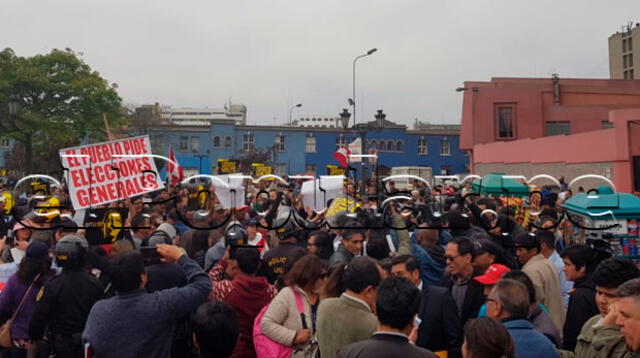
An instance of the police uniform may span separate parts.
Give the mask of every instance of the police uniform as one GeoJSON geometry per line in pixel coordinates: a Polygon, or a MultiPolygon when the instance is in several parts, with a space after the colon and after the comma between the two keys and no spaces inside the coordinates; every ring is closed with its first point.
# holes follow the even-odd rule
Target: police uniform
{"type": "Polygon", "coordinates": [[[90,311],[95,302],[103,297],[103,286],[94,276],[81,269],[66,270],[62,273],[47,283],[38,293],[36,307],[30,323],[29,332],[32,339],[37,340],[42,339],[47,327],[53,348],[58,358],[73,357],[84,357],[81,336],[90,311]]]}

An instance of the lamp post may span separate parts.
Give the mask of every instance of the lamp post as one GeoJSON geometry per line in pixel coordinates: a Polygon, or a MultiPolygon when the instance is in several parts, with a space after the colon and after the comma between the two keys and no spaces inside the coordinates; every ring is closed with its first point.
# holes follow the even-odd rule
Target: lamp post
{"type": "Polygon", "coordinates": [[[354,126],[355,128],[356,122],[356,63],[358,59],[368,56],[376,52],[378,48],[372,48],[364,54],[357,56],[353,61],[353,96],[351,101],[350,102],[353,106],[353,110],[354,126]]]}
{"type": "Polygon", "coordinates": [[[349,124],[349,120],[351,116],[351,113],[349,113],[348,109],[345,108],[341,113],[339,113],[343,127],[345,130],[348,129],[349,124]]]}
{"type": "Polygon", "coordinates": [[[299,108],[303,106],[301,105],[303,104],[299,103],[290,108],[289,113],[289,126],[293,125],[292,124],[292,112],[294,108],[299,108]]]}

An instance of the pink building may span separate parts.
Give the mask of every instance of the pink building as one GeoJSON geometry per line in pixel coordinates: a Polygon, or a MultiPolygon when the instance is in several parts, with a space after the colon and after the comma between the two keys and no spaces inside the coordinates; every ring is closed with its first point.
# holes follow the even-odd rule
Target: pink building
{"type": "MultiPolygon", "coordinates": [[[[569,181],[582,174],[599,174],[612,179],[618,191],[640,191],[640,101],[640,81],[583,79],[561,79],[495,78],[488,82],[465,82],[465,87],[458,89],[464,93],[460,145],[460,149],[469,151],[471,172],[482,175],[491,172],[503,172],[530,177],[537,174],[549,174],[557,177],[563,176],[569,181]]],[[[590,188],[598,184],[586,181],[575,185],[590,188]]]]}

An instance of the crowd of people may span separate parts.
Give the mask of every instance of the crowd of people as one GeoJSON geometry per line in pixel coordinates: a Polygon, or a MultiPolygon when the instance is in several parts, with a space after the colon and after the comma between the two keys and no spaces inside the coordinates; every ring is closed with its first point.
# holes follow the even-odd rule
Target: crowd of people
{"type": "Polygon", "coordinates": [[[614,256],[604,239],[575,236],[577,230],[559,219],[563,214],[562,202],[573,194],[566,184],[547,188],[529,199],[526,221],[515,214],[519,210],[500,198],[469,195],[471,186],[448,183],[432,188],[417,180],[399,190],[393,182],[373,179],[364,183],[347,181],[339,197],[327,202],[327,209],[319,213],[304,205],[300,180],[245,182],[246,202],[234,208],[224,208],[210,183],[194,183],[108,204],[102,208],[123,209],[122,227],[110,227],[115,236],[104,230],[98,242],[84,225],[92,211],[70,209],[64,188],[48,188],[45,195],[0,188],[13,196],[13,205],[6,205],[0,221],[0,277],[7,277],[0,296],[0,343],[6,357],[323,357],[462,357],[466,358],[593,357],[640,357],[640,271],[632,261],[614,256]]]}

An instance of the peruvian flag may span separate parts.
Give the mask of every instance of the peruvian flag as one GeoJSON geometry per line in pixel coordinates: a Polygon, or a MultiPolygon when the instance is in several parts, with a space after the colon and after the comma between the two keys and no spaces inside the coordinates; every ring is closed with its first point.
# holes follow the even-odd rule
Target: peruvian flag
{"type": "Polygon", "coordinates": [[[179,164],[176,158],[172,146],[169,149],[169,161],[167,162],[167,166],[166,171],[169,184],[173,186],[177,186],[181,182],[184,176],[183,168],[179,164]]]}
{"type": "Polygon", "coordinates": [[[336,159],[340,165],[340,166],[344,167],[348,167],[349,157],[351,153],[351,152],[348,147],[342,146],[341,148],[336,151],[333,155],[334,159],[336,159]]]}

